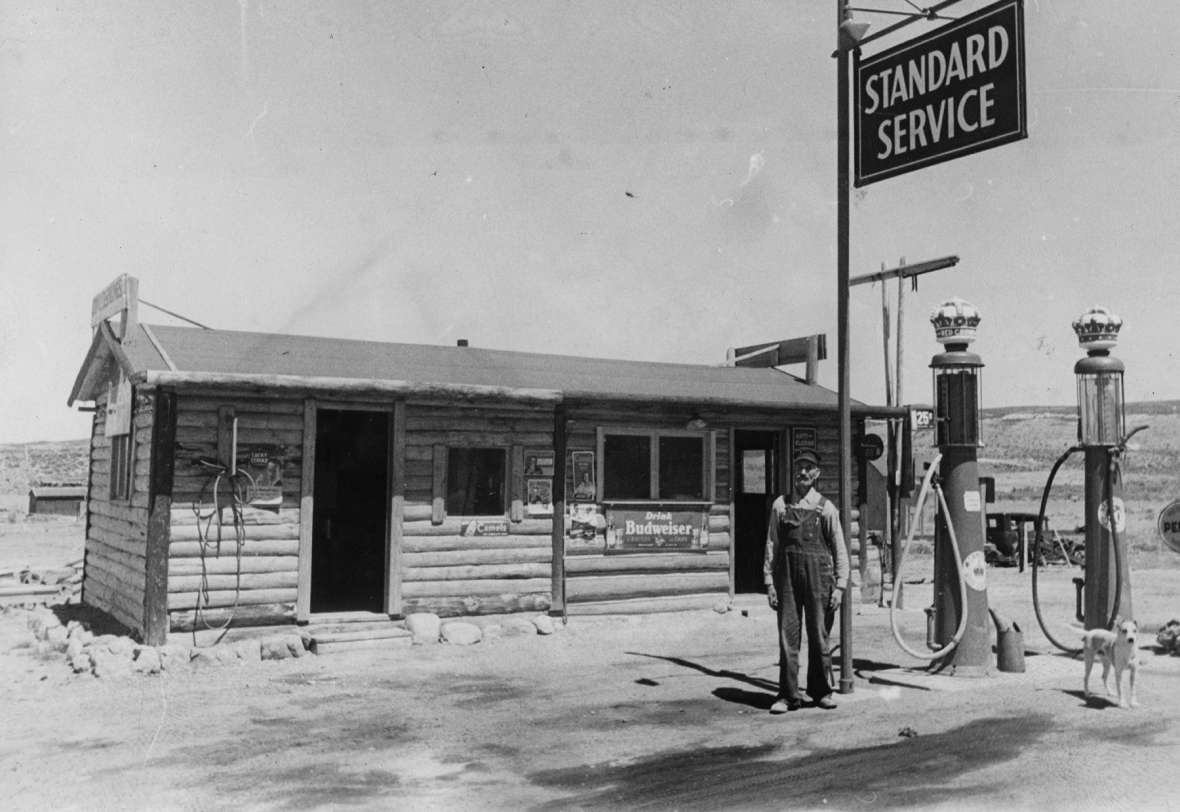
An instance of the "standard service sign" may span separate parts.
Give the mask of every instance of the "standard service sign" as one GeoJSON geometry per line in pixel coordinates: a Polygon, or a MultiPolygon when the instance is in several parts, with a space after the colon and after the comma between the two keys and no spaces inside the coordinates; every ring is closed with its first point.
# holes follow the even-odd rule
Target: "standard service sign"
{"type": "Polygon", "coordinates": [[[856,135],[855,140],[855,186],[862,186],[940,162],[967,155],[1027,137],[1022,0],[1004,0],[939,28],[927,35],[858,62],[855,68],[856,135]]]}

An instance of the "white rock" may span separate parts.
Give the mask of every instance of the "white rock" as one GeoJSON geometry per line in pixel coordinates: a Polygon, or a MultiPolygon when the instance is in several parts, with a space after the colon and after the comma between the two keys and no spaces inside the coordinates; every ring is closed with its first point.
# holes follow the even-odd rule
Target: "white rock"
{"type": "Polygon", "coordinates": [[[139,673],[152,674],[158,674],[162,669],[161,657],[155,648],[148,646],[140,648],[137,652],[135,658],[132,663],[133,670],[139,673]]]}
{"type": "Polygon", "coordinates": [[[260,641],[260,655],[262,660],[276,660],[289,658],[294,655],[288,644],[290,635],[271,635],[264,638],[260,641]]]}
{"type": "Polygon", "coordinates": [[[714,603],[712,608],[715,613],[722,614],[726,614],[732,609],[729,599],[723,598],[714,603]]]}
{"type": "Polygon", "coordinates": [[[554,634],[555,628],[552,619],[546,615],[539,615],[533,618],[532,622],[535,627],[538,634],[545,635],[554,634]]]}
{"type": "Polygon", "coordinates": [[[452,621],[441,626],[441,638],[444,642],[454,645],[471,645],[481,642],[483,635],[482,630],[475,624],[462,621],[452,621]]]}
{"type": "Polygon", "coordinates": [[[504,620],[502,626],[504,636],[512,636],[533,635],[537,634],[537,629],[533,622],[526,617],[518,616],[512,616],[504,620]]]}
{"type": "Polygon", "coordinates": [[[188,667],[191,657],[190,649],[185,645],[177,643],[170,643],[158,647],[157,651],[159,655],[162,669],[166,671],[175,671],[182,667],[188,667]]]}
{"type": "Polygon", "coordinates": [[[406,617],[405,624],[407,629],[413,636],[414,645],[436,643],[440,640],[441,620],[437,615],[430,613],[412,613],[406,617]]]}

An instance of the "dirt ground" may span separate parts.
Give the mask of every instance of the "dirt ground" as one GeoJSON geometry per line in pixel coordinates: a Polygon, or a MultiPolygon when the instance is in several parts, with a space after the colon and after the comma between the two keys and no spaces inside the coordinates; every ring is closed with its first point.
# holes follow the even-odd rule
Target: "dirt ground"
{"type": "MultiPolygon", "coordinates": [[[[27,647],[22,613],[0,614],[0,706],[5,710],[0,769],[6,809],[287,809],[356,808],[457,809],[1035,809],[1174,808],[1180,787],[1180,660],[1153,652],[1154,632],[1142,635],[1138,710],[1081,695],[1082,663],[1047,644],[1032,611],[1028,573],[994,568],[987,573],[990,605],[1019,625],[1025,642],[1024,671],[975,677],[931,675],[893,640],[888,610],[858,602],[853,615],[853,687],[833,712],[809,707],[780,717],[768,715],[777,676],[774,619],[761,596],[740,596],[727,614],[706,611],[632,617],[572,618],[553,635],[492,639],[470,647],[435,645],[372,650],[106,680],[72,674],[59,654],[44,660],[27,647]]],[[[1180,568],[1135,570],[1133,580],[1135,613],[1149,631],[1180,615],[1180,568]]],[[[1059,567],[1041,573],[1041,603],[1054,635],[1068,639],[1073,603],[1072,572],[1059,567]]],[[[58,545],[73,559],[68,523],[31,540],[17,531],[0,532],[0,570],[17,558],[58,545]]],[[[922,648],[930,584],[908,584],[905,610],[897,612],[898,631],[912,648],[922,648]]],[[[906,570],[928,576],[930,562],[916,557],[906,570]]]]}

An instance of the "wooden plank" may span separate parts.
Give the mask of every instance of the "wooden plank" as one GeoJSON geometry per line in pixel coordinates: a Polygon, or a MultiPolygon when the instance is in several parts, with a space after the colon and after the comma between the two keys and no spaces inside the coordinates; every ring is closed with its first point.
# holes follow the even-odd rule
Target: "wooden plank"
{"type": "Polygon", "coordinates": [[[566,558],[565,567],[570,576],[594,573],[608,573],[641,572],[652,573],[721,570],[729,571],[729,557],[727,550],[719,553],[701,554],[679,554],[667,553],[589,556],[585,555],[571,555],[566,558]]]}
{"type": "MultiPolygon", "coordinates": [[[[231,405],[220,405],[217,410],[217,461],[224,467],[229,469],[233,452],[234,430],[235,407],[231,405]]],[[[177,440],[182,443],[188,440],[188,429],[177,429],[177,440]]]]}
{"type": "Polygon", "coordinates": [[[133,569],[122,565],[118,562],[106,557],[97,554],[87,555],[85,567],[86,573],[95,573],[99,575],[100,579],[110,586],[117,586],[129,597],[133,599],[133,604],[138,606],[137,615],[142,611],[143,576],[142,566],[133,569]]]}
{"type": "Polygon", "coordinates": [[[728,600],[730,596],[723,592],[708,592],[696,594],[652,597],[604,601],[571,603],[568,612],[571,616],[621,615],[630,616],[666,612],[680,612],[698,610],[711,610],[719,601],[728,600]]]}
{"type": "MultiPolygon", "coordinates": [[[[301,524],[277,524],[275,525],[252,525],[247,528],[246,534],[247,540],[298,540],[300,536],[301,524]]],[[[192,525],[174,526],[171,535],[173,541],[196,541],[204,538],[215,539],[217,535],[217,526],[215,522],[211,522],[207,529],[192,525]]],[[[231,524],[222,524],[221,533],[223,539],[233,539],[235,530],[231,524]]]]}
{"type": "MultiPolygon", "coordinates": [[[[240,552],[243,557],[259,556],[288,556],[301,558],[301,548],[299,539],[247,539],[240,552]]],[[[174,541],[170,544],[169,553],[174,567],[180,560],[197,559],[203,555],[207,558],[217,556],[218,546],[215,540],[210,540],[203,551],[200,541],[174,541]]],[[[220,556],[236,555],[237,542],[231,536],[223,539],[220,548],[220,556]]]]}
{"type": "MultiPolygon", "coordinates": [[[[242,511],[242,521],[247,527],[269,525],[293,524],[301,522],[301,513],[299,508],[291,507],[284,507],[279,512],[249,507],[245,507],[242,511]]],[[[171,522],[173,527],[194,526],[198,523],[198,518],[190,506],[181,506],[174,504],[172,509],[171,522]]],[[[228,509],[223,509],[223,525],[229,525],[232,515],[228,509]]],[[[211,505],[204,505],[202,509],[202,517],[207,516],[211,505]]],[[[202,519],[200,523],[204,524],[206,520],[202,519]]]]}
{"type": "MultiPolygon", "coordinates": [[[[298,398],[278,398],[271,395],[262,398],[238,395],[233,397],[237,406],[243,412],[252,414],[275,415],[289,414],[299,416],[303,415],[303,405],[298,398]]],[[[206,412],[216,412],[217,408],[225,403],[226,396],[212,396],[200,394],[185,394],[180,401],[180,414],[206,412]]]]}
{"type": "Polygon", "coordinates": [[[407,432],[407,444],[440,445],[447,447],[485,447],[504,446],[514,443],[531,446],[548,447],[552,442],[552,434],[548,431],[524,432],[516,433],[508,431],[475,431],[450,430],[446,431],[407,432]]]}
{"type": "Polygon", "coordinates": [[[168,390],[158,390],[155,395],[153,429],[150,441],[149,488],[149,499],[153,506],[147,522],[145,562],[145,584],[143,598],[143,640],[148,645],[161,645],[166,641],[169,625],[167,603],[171,508],[174,468],[174,442],[176,426],[176,393],[168,390]]]}
{"type": "Polygon", "coordinates": [[[220,591],[240,589],[244,592],[255,590],[262,590],[283,587],[296,587],[298,575],[294,570],[287,572],[278,572],[226,574],[188,575],[170,574],[167,584],[167,592],[172,593],[181,593],[196,592],[204,588],[214,591],[220,591]]]}
{"type": "Polygon", "coordinates": [[[559,404],[554,411],[553,420],[554,453],[553,490],[552,496],[554,513],[551,521],[550,550],[552,564],[551,577],[552,611],[565,616],[565,580],[566,576],[564,546],[566,502],[566,467],[567,445],[570,428],[564,405],[559,404]]]}
{"type": "Polygon", "coordinates": [[[404,568],[454,566],[459,565],[544,563],[548,564],[552,559],[552,549],[547,545],[529,548],[485,549],[474,550],[470,549],[403,553],[402,561],[404,568]]]}
{"type": "Polygon", "coordinates": [[[728,589],[728,573],[724,569],[706,572],[680,572],[669,574],[616,575],[568,577],[566,582],[567,598],[571,605],[576,602],[623,599],[692,593],[713,592],[725,593],[728,589]]]}
{"type": "Polygon", "coordinates": [[[404,538],[403,551],[409,553],[452,551],[467,551],[513,549],[538,549],[551,550],[551,544],[548,538],[538,535],[509,535],[503,536],[465,537],[455,536],[408,536],[404,538]]]}
{"type": "Polygon", "coordinates": [[[98,539],[92,539],[86,542],[85,551],[87,559],[98,558],[110,562],[110,566],[118,566],[129,572],[143,573],[145,566],[145,557],[143,549],[128,551],[98,539]]]}
{"type": "MultiPolygon", "coordinates": [[[[238,591],[232,589],[208,592],[208,602],[201,596],[201,608],[226,608],[236,605],[241,606],[280,603],[295,603],[297,588],[293,586],[288,588],[263,589],[238,591]]],[[[197,606],[198,592],[187,592],[169,593],[170,604],[173,608],[182,609],[197,606]]]]}
{"type": "Polygon", "coordinates": [[[403,594],[405,598],[482,596],[505,594],[521,594],[542,593],[549,594],[550,579],[545,577],[526,579],[487,579],[435,581],[408,581],[403,584],[403,594]]]}
{"type": "Polygon", "coordinates": [[[418,612],[427,612],[443,617],[477,616],[529,612],[544,612],[551,608],[551,599],[549,593],[523,594],[510,594],[456,597],[436,597],[406,598],[403,605],[403,611],[406,615],[418,612]]]}
{"type": "Polygon", "coordinates": [[[315,461],[317,430],[317,405],[315,399],[309,398],[303,401],[303,443],[302,447],[303,471],[299,510],[298,577],[297,597],[295,602],[296,618],[301,622],[306,622],[311,616],[311,587],[314,532],[314,507],[315,461]]]}
{"type": "Polygon", "coordinates": [[[95,607],[106,613],[132,632],[137,633],[141,630],[142,619],[136,615],[133,606],[136,601],[123,596],[102,581],[88,577],[85,583],[84,589],[87,595],[87,604],[95,607]]]}
{"type": "Polygon", "coordinates": [[[510,522],[519,523],[524,517],[525,488],[524,483],[524,447],[518,443],[511,445],[510,459],[509,495],[510,499],[509,516],[510,522]]]}
{"type": "Polygon", "coordinates": [[[238,571],[254,573],[275,572],[298,573],[298,555],[268,556],[238,556],[232,552],[227,552],[218,557],[194,558],[174,558],[170,563],[170,574],[183,575],[199,574],[203,571],[209,573],[224,574],[238,571]]]}
{"type": "MultiPolygon", "coordinates": [[[[426,536],[435,537],[460,536],[463,525],[473,521],[490,520],[496,517],[455,517],[446,519],[441,523],[437,524],[421,522],[403,522],[403,533],[407,540],[412,537],[426,536]]],[[[552,519],[526,519],[510,525],[512,536],[532,535],[550,537],[552,533],[552,519]]],[[[490,537],[463,537],[465,538],[488,538],[490,537]]]]}
{"type": "Polygon", "coordinates": [[[440,444],[435,444],[433,450],[432,490],[431,492],[432,506],[431,524],[441,525],[446,517],[445,505],[447,482],[447,446],[440,444]]]}
{"type": "Polygon", "coordinates": [[[456,581],[490,579],[512,580],[538,578],[542,579],[549,578],[551,574],[551,566],[546,563],[514,563],[510,564],[489,564],[423,567],[407,568],[403,578],[407,583],[417,581],[456,581]]]}
{"type": "Polygon", "coordinates": [[[189,632],[209,628],[218,628],[229,623],[235,628],[265,626],[274,626],[278,627],[291,626],[292,630],[296,621],[294,603],[274,603],[242,606],[235,608],[216,608],[205,610],[198,614],[193,610],[173,611],[170,615],[171,632],[189,632]]]}
{"type": "Polygon", "coordinates": [[[404,532],[406,460],[405,462],[407,408],[404,400],[394,401],[391,417],[390,448],[391,480],[390,545],[386,577],[387,587],[386,613],[392,615],[400,615],[402,611],[402,573],[404,565],[404,554],[403,550],[404,532]]]}
{"type": "Polygon", "coordinates": [[[432,515],[432,506],[429,504],[413,503],[403,500],[403,511],[402,516],[403,522],[425,522],[429,521],[432,515]]]}

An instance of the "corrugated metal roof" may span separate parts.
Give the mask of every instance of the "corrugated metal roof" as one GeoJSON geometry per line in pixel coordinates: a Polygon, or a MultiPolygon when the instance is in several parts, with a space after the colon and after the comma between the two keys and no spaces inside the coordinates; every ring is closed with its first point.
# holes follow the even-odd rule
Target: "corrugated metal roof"
{"type": "Polygon", "coordinates": [[[837,408],[837,393],[774,369],[631,361],[461,347],[374,342],[283,334],[270,334],[152,325],[123,347],[132,368],[129,373],[154,373],[148,377],[175,383],[212,381],[221,375],[238,383],[283,381],[287,386],[313,378],[322,389],[334,380],[396,383],[410,390],[451,386],[493,390],[505,393],[550,391],[565,399],[614,399],[740,405],[778,408],[837,408]]]}

